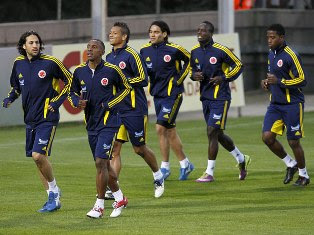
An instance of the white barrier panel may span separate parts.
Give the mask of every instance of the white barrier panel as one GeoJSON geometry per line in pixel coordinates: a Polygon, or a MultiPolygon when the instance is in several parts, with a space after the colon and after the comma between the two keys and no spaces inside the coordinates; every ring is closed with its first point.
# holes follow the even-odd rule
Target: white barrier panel
{"type": "MultiPolygon", "coordinates": [[[[86,61],[86,47],[87,43],[82,44],[74,44],[53,46],[51,54],[59,59],[73,72],[76,66],[85,61],[86,61]]],[[[189,76],[184,80],[185,93],[184,91],[183,103],[179,112],[198,111],[202,111],[201,103],[199,99],[199,82],[192,81],[189,76]]],[[[232,95],[232,100],[231,107],[240,107],[245,105],[243,85],[242,74],[238,79],[230,84],[232,95]]],[[[241,60],[238,34],[234,33],[235,34],[226,34],[214,35],[214,41],[221,43],[223,45],[229,47],[241,60]]],[[[60,109],[61,118],[60,122],[73,121],[78,121],[83,120],[83,112],[77,109],[72,108],[67,100],[60,109]]],[[[185,36],[183,37],[174,37],[170,38],[170,42],[178,44],[189,50],[198,43],[196,36],[185,36]]],[[[142,46],[149,41],[146,39],[140,39],[136,40],[130,40],[129,45],[138,51],[139,51],[142,46]]],[[[149,108],[149,114],[154,114],[155,112],[152,98],[146,90],[149,108]]],[[[105,42],[106,50],[106,54],[111,51],[111,45],[107,42],[105,42]]]]}

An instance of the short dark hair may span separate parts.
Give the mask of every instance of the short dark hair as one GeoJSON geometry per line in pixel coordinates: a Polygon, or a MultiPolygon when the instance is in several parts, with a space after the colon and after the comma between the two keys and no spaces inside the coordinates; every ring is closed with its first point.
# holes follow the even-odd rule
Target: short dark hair
{"type": "Polygon", "coordinates": [[[203,21],[202,24],[205,24],[208,28],[209,32],[213,34],[214,33],[214,29],[215,29],[213,24],[211,22],[207,21],[203,21]]]}
{"type": "Polygon", "coordinates": [[[126,43],[128,43],[130,36],[130,30],[128,26],[125,22],[115,22],[113,26],[120,27],[121,29],[121,31],[123,35],[127,35],[126,43]]]}
{"type": "Polygon", "coordinates": [[[284,36],[285,34],[285,28],[280,24],[273,24],[269,26],[267,30],[268,31],[274,31],[280,36],[284,36]]]}
{"type": "Polygon", "coordinates": [[[166,43],[168,40],[168,36],[169,36],[171,32],[170,33],[170,29],[167,23],[166,22],[159,20],[161,21],[153,21],[150,26],[149,28],[151,28],[152,25],[156,25],[157,26],[160,28],[162,32],[167,32],[167,36],[165,38],[166,43]]]}
{"type": "Polygon", "coordinates": [[[26,51],[23,47],[23,46],[26,42],[26,38],[30,36],[30,35],[34,35],[37,36],[38,39],[40,44],[40,49],[39,47],[40,53],[43,49],[44,50],[43,44],[44,46],[44,44],[41,38],[37,32],[32,30],[30,31],[28,31],[22,34],[17,45],[17,49],[20,54],[26,56],[26,51]]]}
{"type": "Polygon", "coordinates": [[[91,41],[97,41],[102,47],[105,52],[105,45],[103,41],[99,39],[91,39],[91,41]]]}

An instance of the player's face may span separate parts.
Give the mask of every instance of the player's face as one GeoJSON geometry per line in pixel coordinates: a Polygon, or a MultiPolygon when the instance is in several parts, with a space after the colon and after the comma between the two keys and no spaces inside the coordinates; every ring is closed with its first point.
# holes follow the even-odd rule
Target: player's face
{"type": "Polygon", "coordinates": [[[267,37],[268,45],[270,49],[275,49],[279,47],[284,42],[284,38],[283,36],[279,36],[276,31],[269,31],[271,30],[267,31],[267,37]]]}
{"type": "Polygon", "coordinates": [[[25,50],[28,58],[30,59],[38,55],[40,51],[40,43],[38,37],[35,35],[31,35],[27,37],[26,36],[26,41],[23,47],[25,50]]]}
{"type": "Polygon", "coordinates": [[[90,40],[88,44],[87,45],[87,57],[89,61],[93,61],[92,62],[101,60],[101,56],[102,57],[104,53],[104,49],[100,43],[101,42],[99,42],[95,40],[90,40]]]}
{"type": "Polygon", "coordinates": [[[152,25],[149,30],[149,34],[150,42],[153,44],[157,44],[163,42],[164,40],[167,36],[167,32],[162,32],[159,26],[153,25],[152,25]]]}
{"type": "Polygon", "coordinates": [[[197,38],[199,42],[204,43],[209,42],[212,38],[212,34],[209,30],[208,26],[206,24],[202,23],[203,24],[200,24],[197,30],[197,38]]]}
{"type": "Polygon", "coordinates": [[[120,46],[124,45],[127,37],[127,35],[123,35],[122,32],[121,28],[117,26],[115,26],[111,28],[109,35],[109,41],[112,46],[117,46],[122,45],[120,46]]]}

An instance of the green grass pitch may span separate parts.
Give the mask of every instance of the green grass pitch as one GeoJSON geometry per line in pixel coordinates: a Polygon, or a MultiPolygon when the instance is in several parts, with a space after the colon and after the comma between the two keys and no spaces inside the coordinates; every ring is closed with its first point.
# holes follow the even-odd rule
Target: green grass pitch
{"type": "MultiPolygon", "coordinates": [[[[217,158],[215,174],[216,182],[199,184],[193,181],[203,173],[207,165],[207,147],[206,126],[203,120],[193,121],[181,121],[177,123],[177,129],[183,143],[185,152],[196,167],[187,180],[183,182],[178,181],[179,171],[179,163],[171,153],[171,175],[166,182],[164,195],[158,199],[153,198],[153,180],[151,171],[142,159],[134,154],[129,143],[123,145],[122,154],[123,166],[120,178],[120,186],[130,203],[119,218],[108,218],[112,210],[111,202],[105,201],[105,217],[97,220],[86,217],[86,213],[91,209],[95,200],[95,169],[87,140],[84,124],[63,124],[58,127],[53,146],[51,160],[57,181],[63,192],[62,207],[58,212],[41,214],[36,211],[44,204],[47,196],[40,182],[35,165],[31,159],[24,157],[25,127],[0,128],[0,234],[153,234],[314,234],[314,188],[311,184],[307,187],[299,188],[281,183],[286,172],[284,163],[274,156],[261,141],[262,117],[228,118],[226,133],[232,137],[237,147],[244,153],[253,157],[246,181],[239,181],[235,159],[221,147],[217,158]]],[[[301,141],[305,151],[307,167],[310,176],[314,177],[314,124],[314,112],[305,113],[305,138],[301,141]]],[[[149,124],[148,145],[155,151],[159,164],[161,159],[154,124],[149,124]]],[[[290,154],[292,154],[285,137],[278,137],[290,154]]]]}

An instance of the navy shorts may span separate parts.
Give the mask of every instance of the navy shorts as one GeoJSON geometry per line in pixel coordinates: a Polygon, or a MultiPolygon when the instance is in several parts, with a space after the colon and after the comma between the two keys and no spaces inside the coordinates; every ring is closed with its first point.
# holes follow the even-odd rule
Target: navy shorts
{"type": "Polygon", "coordinates": [[[146,141],[147,125],[147,115],[142,115],[144,116],[136,116],[120,117],[123,124],[123,125],[120,126],[117,136],[117,141],[122,142],[122,143],[127,142],[129,138],[132,144],[132,145],[137,146],[145,145],[146,141]]]}
{"type": "Polygon", "coordinates": [[[287,130],[287,139],[292,140],[301,139],[304,135],[303,125],[304,107],[304,103],[298,103],[296,104],[283,105],[275,104],[270,104],[268,108],[264,118],[263,128],[263,132],[269,131],[279,135],[283,134],[285,127],[287,130]]]}
{"type": "Polygon", "coordinates": [[[181,105],[183,100],[183,98],[182,94],[178,94],[178,95],[174,97],[158,98],[154,97],[154,102],[157,119],[157,124],[161,125],[169,129],[175,127],[176,125],[175,121],[181,105]]]}
{"type": "Polygon", "coordinates": [[[96,157],[110,160],[112,156],[113,144],[116,138],[116,135],[118,128],[105,128],[96,134],[88,134],[88,138],[89,144],[95,161],[96,157]]]}
{"type": "Polygon", "coordinates": [[[227,119],[227,115],[230,105],[230,101],[226,101],[216,100],[218,101],[204,100],[206,101],[202,101],[203,111],[204,118],[207,124],[207,126],[210,126],[215,128],[224,130],[226,125],[227,119]]]}
{"type": "Polygon", "coordinates": [[[25,149],[27,158],[32,156],[32,152],[36,152],[42,154],[46,156],[50,156],[52,144],[56,130],[56,124],[46,122],[40,124],[35,127],[31,127],[30,125],[26,125],[26,144],[25,149]]]}

